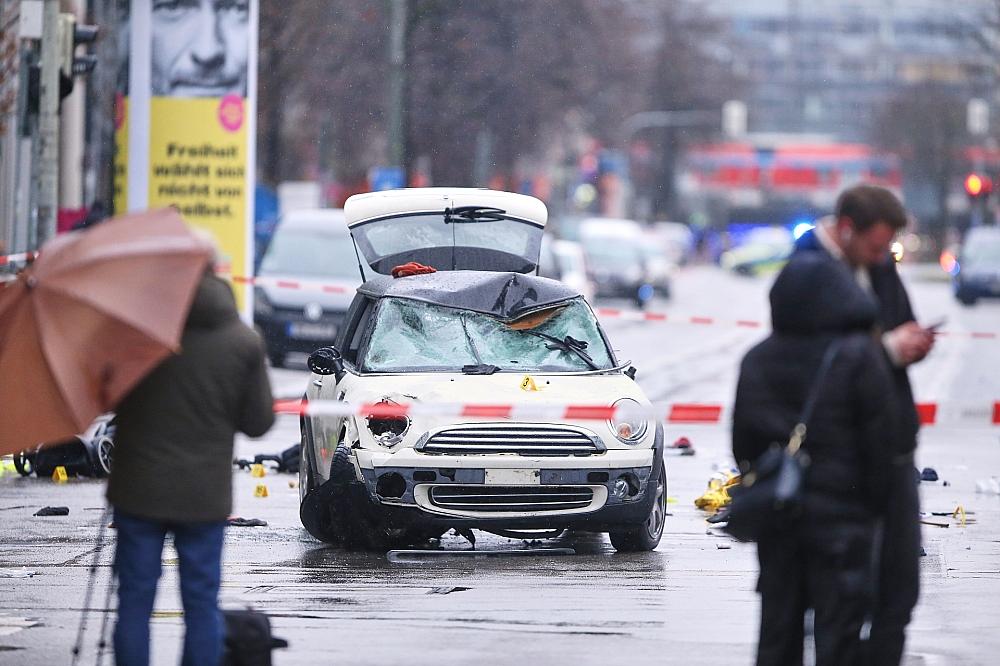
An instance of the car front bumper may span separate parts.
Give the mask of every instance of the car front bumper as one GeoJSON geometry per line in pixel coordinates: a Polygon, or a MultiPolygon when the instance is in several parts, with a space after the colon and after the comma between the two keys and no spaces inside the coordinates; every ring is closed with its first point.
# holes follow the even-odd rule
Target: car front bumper
{"type": "Polygon", "coordinates": [[[575,528],[602,531],[641,524],[647,519],[656,496],[655,490],[663,454],[662,432],[658,427],[653,448],[630,450],[612,449],[603,454],[584,457],[451,456],[427,456],[408,449],[392,454],[368,450],[355,450],[364,480],[355,483],[395,526],[473,527],[487,529],[536,529],[575,528]],[[615,494],[615,485],[620,477],[630,484],[629,494],[624,499],[615,494]],[[474,498],[475,507],[466,506],[461,496],[455,502],[442,500],[438,494],[451,500],[456,494],[474,498]],[[524,506],[511,506],[512,494],[516,494],[524,506]]]}

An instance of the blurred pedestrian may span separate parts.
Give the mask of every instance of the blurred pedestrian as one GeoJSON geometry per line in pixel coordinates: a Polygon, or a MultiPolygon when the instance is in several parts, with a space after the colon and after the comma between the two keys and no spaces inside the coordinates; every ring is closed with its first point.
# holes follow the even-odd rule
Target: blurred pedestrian
{"type": "Polygon", "coordinates": [[[884,529],[877,604],[871,629],[870,641],[875,663],[881,666],[892,666],[901,662],[905,640],[905,630],[919,596],[919,568],[920,544],[919,502],[913,455],[920,425],[906,368],[927,356],[934,344],[933,330],[923,328],[917,322],[890,251],[893,237],[907,225],[906,212],[897,197],[884,188],[861,184],[844,191],[838,199],[833,217],[822,220],[815,229],[802,236],[797,244],[795,254],[812,253],[829,261],[846,264],[854,273],[859,284],[876,298],[878,305],[877,323],[884,352],[891,365],[894,395],[898,403],[901,429],[900,449],[896,451],[889,480],[889,501],[884,529]]]}
{"type": "Polygon", "coordinates": [[[161,556],[166,534],[171,533],[178,557],[185,626],[182,665],[217,665],[222,655],[224,626],[217,602],[221,571],[221,554],[226,520],[231,512],[233,441],[236,430],[253,437],[262,436],[274,422],[273,405],[261,338],[239,320],[231,287],[208,270],[200,281],[184,328],[180,353],[165,360],[122,401],[118,407],[115,458],[107,494],[114,509],[117,543],[114,566],[119,582],[119,605],[114,637],[116,664],[132,666],[149,664],[149,623],[161,568],[161,556]]]}
{"type": "Polygon", "coordinates": [[[805,422],[808,431],[802,449],[811,461],[804,474],[802,514],[794,522],[776,527],[758,539],[761,615],[757,665],[787,666],[802,665],[805,613],[813,609],[816,666],[855,665],[862,653],[861,630],[872,606],[872,553],[877,517],[884,511],[886,482],[892,453],[896,418],[888,366],[871,332],[876,318],[876,302],[855,283],[847,267],[811,254],[793,256],[771,289],[773,334],[746,354],[741,366],[733,418],[733,454],[744,472],[773,444],[787,442],[795,424],[805,422]]]}
{"type": "Polygon", "coordinates": [[[72,226],[71,230],[78,230],[90,228],[109,218],[109,216],[103,202],[99,201],[95,201],[90,208],[84,218],[72,226]]]}

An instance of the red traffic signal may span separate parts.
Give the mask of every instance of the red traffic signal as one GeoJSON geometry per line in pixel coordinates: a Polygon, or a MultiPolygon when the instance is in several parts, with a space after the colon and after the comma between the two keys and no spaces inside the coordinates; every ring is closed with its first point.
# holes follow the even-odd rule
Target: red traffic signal
{"type": "Polygon", "coordinates": [[[975,173],[971,173],[964,179],[964,186],[965,190],[970,197],[976,197],[989,195],[992,191],[993,183],[990,177],[986,176],[981,176],[975,173]]]}

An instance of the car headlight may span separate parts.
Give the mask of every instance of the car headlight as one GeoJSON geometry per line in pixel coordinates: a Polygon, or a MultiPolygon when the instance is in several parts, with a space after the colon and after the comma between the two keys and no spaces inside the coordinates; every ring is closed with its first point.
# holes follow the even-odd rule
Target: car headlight
{"type": "Polygon", "coordinates": [[[273,313],[273,307],[269,301],[264,291],[261,287],[254,287],[254,311],[255,315],[269,315],[273,313]]]}
{"type": "MultiPolygon", "coordinates": [[[[407,415],[376,413],[365,416],[365,423],[377,442],[382,446],[390,448],[400,443],[408,430],[411,422],[407,415]]],[[[377,404],[393,405],[397,403],[388,400],[384,400],[377,404]]]]}
{"type": "Polygon", "coordinates": [[[617,439],[627,444],[635,444],[645,436],[648,428],[648,423],[644,417],[642,407],[636,400],[629,398],[621,398],[612,405],[616,408],[614,417],[608,421],[608,426],[617,439]]]}

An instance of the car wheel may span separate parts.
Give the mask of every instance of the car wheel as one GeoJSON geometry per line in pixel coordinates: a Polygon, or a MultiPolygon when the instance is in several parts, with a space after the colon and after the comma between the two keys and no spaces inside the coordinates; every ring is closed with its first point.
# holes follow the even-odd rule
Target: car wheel
{"type": "Polygon", "coordinates": [[[24,477],[30,476],[34,472],[33,456],[27,450],[23,450],[13,455],[13,463],[18,474],[24,477]]]}
{"type": "Polygon", "coordinates": [[[95,453],[96,457],[98,476],[108,476],[111,472],[113,463],[114,443],[110,437],[104,436],[97,441],[95,453]]]}
{"type": "Polygon", "coordinates": [[[977,303],[977,298],[973,296],[965,295],[957,297],[960,303],[965,306],[973,306],[977,303]]]}
{"type": "Polygon", "coordinates": [[[654,490],[655,494],[653,505],[646,521],[640,525],[620,530],[614,530],[609,533],[610,540],[615,549],[620,552],[645,552],[654,550],[660,541],[664,527],[666,514],[666,473],[665,466],[661,461],[661,467],[654,490]]]}

